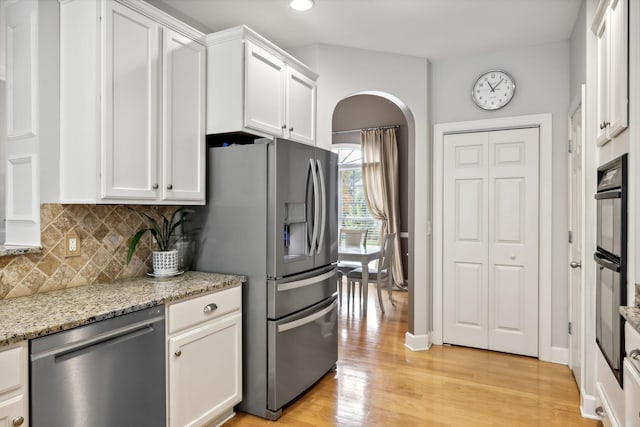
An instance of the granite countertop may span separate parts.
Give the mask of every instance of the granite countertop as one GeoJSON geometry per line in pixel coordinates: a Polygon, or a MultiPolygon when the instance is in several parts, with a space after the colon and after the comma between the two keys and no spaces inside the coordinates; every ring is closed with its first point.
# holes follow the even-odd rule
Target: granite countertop
{"type": "Polygon", "coordinates": [[[246,280],[243,276],[198,272],[187,272],[182,275],[170,278],[158,278],[141,277],[79,287],[5,300],[0,300],[0,347],[5,345],[54,333],[128,313],[209,292],[239,286],[246,280]]]}
{"type": "Polygon", "coordinates": [[[623,306],[619,308],[621,314],[625,319],[634,329],[640,333],[640,307],[633,307],[631,306],[627,307],[623,306]]]}

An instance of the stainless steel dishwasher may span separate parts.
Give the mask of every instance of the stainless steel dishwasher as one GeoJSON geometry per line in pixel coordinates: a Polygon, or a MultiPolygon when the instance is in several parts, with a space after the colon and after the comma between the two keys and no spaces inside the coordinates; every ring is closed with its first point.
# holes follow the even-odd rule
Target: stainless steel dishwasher
{"type": "Polygon", "coordinates": [[[31,422],[32,427],[87,427],[140,426],[157,427],[166,425],[165,399],[165,307],[161,305],[32,340],[30,364],[31,422]]]}

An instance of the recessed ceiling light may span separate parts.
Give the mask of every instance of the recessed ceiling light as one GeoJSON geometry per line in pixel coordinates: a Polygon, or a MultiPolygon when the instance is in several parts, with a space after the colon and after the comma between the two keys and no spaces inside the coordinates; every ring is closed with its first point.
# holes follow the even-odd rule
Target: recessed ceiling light
{"type": "Polygon", "coordinates": [[[290,0],[289,5],[291,8],[297,11],[306,11],[311,9],[314,5],[314,0],[290,0]]]}

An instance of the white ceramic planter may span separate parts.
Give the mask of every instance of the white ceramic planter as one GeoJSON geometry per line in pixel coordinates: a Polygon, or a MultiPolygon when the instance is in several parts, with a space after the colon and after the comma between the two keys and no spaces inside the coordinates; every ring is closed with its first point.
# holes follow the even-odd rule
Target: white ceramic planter
{"type": "Polygon", "coordinates": [[[178,250],[174,249],[167,251],[153,251],[152,255],[153,269],[154,274],[159,275],[167,275],[176,273],[178,270],[178,250]]]}

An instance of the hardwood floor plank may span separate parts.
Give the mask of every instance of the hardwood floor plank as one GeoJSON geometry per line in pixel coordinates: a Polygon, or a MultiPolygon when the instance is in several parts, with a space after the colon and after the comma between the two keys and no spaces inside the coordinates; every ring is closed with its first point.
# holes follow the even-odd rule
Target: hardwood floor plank
{"type": "MultiPolygon", "coordinates": [[[[385,297],[385,313],[381,313],[377,305],[377,297],[372,287],[369,293],[369,308],[367,318],[362,320],[357,306],[354,313],[342,305],[339,329],[339,359],[336,372],[329,372],[301,397],[284,408],[283,416],[275,423],[283,427],[332,426],[506,426],[599,426],[597,421],[585,419],[580,416],[578,390],[568,367],[540,361],[534,358],[454,346],[433,346],[429,351],[413,352],[404,347],[404,336],[407,329],[407,292],[394,292],[395,305],[391,307],[385,297]]],[[[274,423],[248,414],[239,413],[224,426],[266,426],[274,423]]]]}

